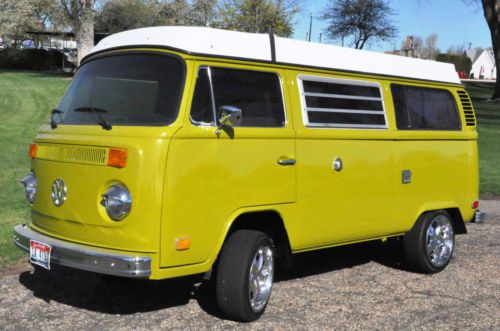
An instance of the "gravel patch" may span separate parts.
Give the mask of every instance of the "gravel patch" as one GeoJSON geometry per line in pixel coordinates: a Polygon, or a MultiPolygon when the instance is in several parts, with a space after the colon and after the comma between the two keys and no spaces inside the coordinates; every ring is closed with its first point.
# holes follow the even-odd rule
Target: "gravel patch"
{"type": "Polygon", "coordinates": [[[277,275],[278,281],[274,284],[272,297],[266,312],[258,322],[243,324],[225,320],[218,315],[212,287],[194,277],[162,281],[119,280],[99,277],[95,274],[59,267],[50,272],[35,270],[27,265],[0,273],[0,329],[12,330],[25,329],[49,330],[88,329],[228,329],[253,329],[257,330],[284,329],[304,330],[309,329],[438,329],[461,329],[496,330],[500,328],[500,200],[482,200],[481,209],[486,212],[486,222],[482,224],[467,224],[468,234],[457,236],[454,256],[450,264],[443,272],[433,275],[422,275],[406,270],[402,263],[397,241],[367,243],[296,255],[296,270],[277,275]]]}

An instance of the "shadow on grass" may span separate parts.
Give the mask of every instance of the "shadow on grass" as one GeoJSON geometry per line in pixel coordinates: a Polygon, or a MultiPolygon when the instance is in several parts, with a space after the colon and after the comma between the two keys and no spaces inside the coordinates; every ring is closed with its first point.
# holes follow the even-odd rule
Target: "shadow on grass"
{"type": "MultiPolygon", "coordinates": [[[[481,115],[477,115],[478,119],[478,121],[482,122],[483,120],[496,121],[500,121],[500,111],[499,114],[486,114],[482,113],[481,115]]],[[[500,105],[499,106],[500,108],[500,105]]]]}
{"type": "MultiPolygon", "coordinates": [[[[33,295],[47,302],[54,301],[75,307],[107,314],[118,314],[123,315],[161,310],[167,308],[185,305],[191,300],[196,300],[202,310],[213,316],[221,318],[216,301],[214,282],[205,280],[199,275],[159,281],[137,280],[104,276],[59,266],[54,266],[50,272],[42,269],[36,268],[34,272],[25,271],[19,275],[19,282],[33,293],[33,295]]],[[[279,269],[276,275],[276,282],[282,282],[340,270],[368,263],[372,261],[393,268],[406,270],[402,266],[398,240],[385,243],[371,242],[299,254],[294,256],[295,269],[287,271],[279,269]]]]}
{"type": "Polygon", "coordinates": [[[70,78],[74,76],[74,72],[65,72],[60,70],[48,71],[39,71],[27,70],[5,69],[0,69],[0,79],[2,74],[11,74],[15,73],[22,74],[26,76],[35,77],[41,77],[45,78],[47,77],[51,77],[70,78]]]}

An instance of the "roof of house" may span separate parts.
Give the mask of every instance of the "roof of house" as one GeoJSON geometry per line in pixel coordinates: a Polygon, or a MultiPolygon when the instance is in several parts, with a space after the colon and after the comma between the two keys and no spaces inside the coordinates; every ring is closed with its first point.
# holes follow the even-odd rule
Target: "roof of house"
{"type": "Polygon", "coordinates": [[[496,63],[492,49],[487,49],[485,50],[484,50],[477,55],[476,59],[473,63],[473,66],[478,65],[484,65],[485,63],[485,59],[488,63],[494,67],[495,67],[496,63]]]}
{"type": "Polygon", "coordinates": [[[466,49],[465,51],[465,55],[470,59],[473,64],[477,59],[481,53],[482,52],[478,52],[478,49],[466,49]]]}
{"type": "Polygon", "coordinates": [[[192,54],[262,61],[293,65],[317,67],[345,71],[350,71],[442,82],[461,84],[453,64],[410,58],[405,57],[311,42],[283,38],[272,35],[231,31],[201,27],[156,27],[136,29],[122,32],[106,37],[97,44],[89,55],[98,52],[120,47],[137,46],[154,46],[165,47],[192,54]]]}
{"type": "Polygon", "coordinates": [[[486,52],[489,59],[493,66],[495,66],[496,62],[494,56],[493,50],[491,49],[486,50],[484,51],[486,52]]]}

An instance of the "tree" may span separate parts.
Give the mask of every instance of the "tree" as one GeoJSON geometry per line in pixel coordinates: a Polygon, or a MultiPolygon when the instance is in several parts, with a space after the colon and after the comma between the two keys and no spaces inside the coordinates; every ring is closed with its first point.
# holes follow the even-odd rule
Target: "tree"
{"type": "Polygon", "coordinates": [[[120,1],[110,1],[103,5],[101,9],[95,14],[95,30],[101,32],[114,33],[126,30],[155,25],[159,18],[157,2],[153,0],[122,0],[120,1]]]}
{"type": "Polygon", "coordinates": [[[456,71],[459,72],[463,71],[467,73],[469,73],[470,72],[472,67],[472,63],[470,59],[464,53],[458,54],[452,54],[448,52],[449,53],[441,54],[437,55],[436,60],[436,61],[449,63],[454,64],[455,68],[456,71]]]}
{"type": "Polygon", "coordinates": [[[221,5],[219,10],[221,17],[221,25],[224,29],[261,33],[273,33],[280,36],[288,37],[293,34],[293,19],[295,15],[299,10],[298,3],[294,0],[226,0],[221,5]]]}
{"type": "Polygon", "coordinates": [[[457,44],[455,45],[450,45],[447,50],[447,54],[454,55],[462,55],[465,51],[466,49],[465,44],[457,44]]]}
{"type": "Polygon", "coordinates": [[[437,44],[438,35],[434,33],[425,38],[425,42],[420,36],[407,36],[406,40],[401,44],[401,50],[404,56],[424,59],[428,59],[435,60],[437,55],[439,54],[439,50],[436,45],[437,44]]]}
{"type": "Polygon", "coordinates": [[[401,52],[402,50],[404,56],[408,57],[417,58],[421,58],[422,56],[423,41],[421,37],[419,36],[407,36],[405,41],[402,42],[401,47],[401,52]]]}
{"type": "Polygon", "coordinates": [[[189,20],[190,12],[190,6],[186,0],[174,0],[174,1],[162,3],[159,6],[159,20],[156,25],[190,25],[190,18],[189,20]]]}
{"type": "Polygon", "coordinates": [[[484,16],[490,31],[492,42],[494,58],[495,58],[496,68],[497,74],[496,85],[492,99],[496,99],[500,100],[500,0],[463,0],[466,4],[473,5],[477,5],[481,4],[482,6],[484,16]]]}
{"type": "Polygon", "coordinates": [[[94,10],[95,0],[58,0],[60,5],[57,9],[58,10],[51,13],[51,21],[64,25],[66,24],[70,26],[75,36],[77,47],[77,57],[79,64],[83,57],[89,53],[94,44],[94,10]]]}
{"type": "Polygon", "coordinates": [[[207,27],[217,25],[217,21],[218,19],[216,7],[217,3],[217,0],[194,0],[192,5],[190,19],[192,25],[199,26],[205,26],[207,27]]]}
{"type": "Polygon", "coordinates": [[[369,40],[376,40],[389,41],[395,38],[397,30],[389,17],[395,14],[385,0],[330,0],[324,10],[320,18],[328,22],[328,26],[325,32],[326,36],[331,40],[343,40],[344,38],[351,37],[353,46],[357,49],[362,49],[369,40]]]}
{"type": "Polygon", "coordinates": [[[497,74],[496,85],[494,93],[492,99],[500,99],[500,0],[481,0],[483,8],[484,15],[489,27],[492,40],[493,51],[496,65],[497,74]]]}
{"type": "Polygon", "coordinates": [[[438,50],[437,45],[438,35],[434,33],[426,37],[424,45],[424,54],[423,58],[428,59],[435,60],[437,56],[439,53],[439,48],[438,50]]]}
{"type": "Polygon", "coordinates": [[[34,1],[26,0],[2,0],[0,3],[0,36],[9,36],[13,41],[13,47],[17,48],[20,43],[26,38],[26,31],[32,30],[36,29],[38,24],[35,11],[34,1]]]}

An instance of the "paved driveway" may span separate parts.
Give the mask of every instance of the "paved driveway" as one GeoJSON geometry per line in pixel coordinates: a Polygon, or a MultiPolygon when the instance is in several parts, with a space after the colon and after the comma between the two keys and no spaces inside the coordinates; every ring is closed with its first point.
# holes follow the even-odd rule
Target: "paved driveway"
{"type": "Polygon", "coordinates": [[[500,200],[482,201],[482,209],[488,213],[486,223],[482,225],[468,224],[469,235],[457,236],[455,255],[449,266],[442,273],[430,276],[417,274],[407,271],[401,266],[396,244],[371,243],[297,255],[297,271],[279,275],[266,313],[259,321],[252,324],[240,324],[222,319],[218,316],[210,288],[196,279],[190,278],[157,282],[129,281],[111,282],[89,273],[60,268],[50,273],[34,273],[28,265],[17,270],[3,273],[0,279],[0,329],[143,329],[178,328],[197,329],[202,328],[307,329],[330,328],[345,329],[410,329],[437,328],[499,330],[500,326],[500,200]]]}

